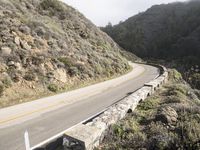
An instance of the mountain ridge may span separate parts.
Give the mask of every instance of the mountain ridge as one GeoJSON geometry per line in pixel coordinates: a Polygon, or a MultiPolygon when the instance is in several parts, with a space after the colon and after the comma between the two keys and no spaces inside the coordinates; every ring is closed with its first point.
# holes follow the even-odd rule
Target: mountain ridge
{"type": "Polygon", "coordinates": [[[131,17],[125,21],[113,26],[110,24],[103,28],[100,28],[104,31],[109,35],[123,48],[127,50],[148,61],[156,61],[156,63],[162,63],[166,66],[171,68],[176,67],[183,75],[184,79],[188,81],[195,88],[200,88],[200,72],[199,68],[200,64],[200,17],[200,1],[196,0],[185,2],[178,2],[153,6],[146,11],[135,16],[131,17]]]}

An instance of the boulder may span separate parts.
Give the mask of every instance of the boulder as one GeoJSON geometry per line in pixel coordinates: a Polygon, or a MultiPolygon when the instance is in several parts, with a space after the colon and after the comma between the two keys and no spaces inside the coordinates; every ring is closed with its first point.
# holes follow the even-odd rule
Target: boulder
{"type": "Polygon", "coordinates": [[[44,35],[46,32],[44,28],[42,27],[37,27],[35,30],[35,31],[37,34],[37,35],[41,37],[44,36],[44,35]]]}
{"type": "Polygon", "coordinates": [[[14,42],[18,45],[20,45],[20,38],[19,37],[15,37],[14,42]]]}
{"type": "Polygon", "coordinates": [[[158,112],[155,119],[157,120],[155,121],[160,121],[166,124],[172,124],[177,122],[178,116],[177,112],[173,108],[169,106],[164,106],[166,107],[162,107],[159,111],[158,109],[158,112]]]}
{"type": "Polygon", "coordinates": [[[1,53],[4,55],[10,55],[12,51],[12,49],[8,47],[2,47],[1,49],[1,53]]]}
{"type": "Polygon", "coordinates": [[[18,70],[22,70],[22,65],[18,62],[14,64],[15,68],[18,70]]]}
{"type": "Polygon", "coordinates": [[[29,45],[28,44],[26,41],[20,40],[20,43],[21,47],[27,50],[31,50],[31,46],[29,45]]]}
{"type": "Polygon", "coordinates": [[[15,62],[13,61],[9,61],[7,65],[10,66],[14,66],[15,64],[15,62]]]}
{"type": "Polygon", "coordinates": [[[6,72],[6,71],[8,68],[6,64],[2,63],[0,63],[0,73],[6,72]]]}
{"type": "Polygon", "coordinates": [[[22,68],[22,66],[19,62],[9,61],[7,65],[10,66],[12,66],[16,68],[17,70],[21,70],[22,68]]]}
{"type": "Polygon", "coordinates": [[[19,30],[23,33],[28,35],[29,33],[30,35],[30,31],[31,31],[29,27],[25,25],[23,25],[19,27],[19,30]]]}
{"type": "Polygon", "coordinates": [[[67,75],[65,69],[58,69],[54,71],[54,78],[59,81],[65,83],[67,82],[67,75]]]}

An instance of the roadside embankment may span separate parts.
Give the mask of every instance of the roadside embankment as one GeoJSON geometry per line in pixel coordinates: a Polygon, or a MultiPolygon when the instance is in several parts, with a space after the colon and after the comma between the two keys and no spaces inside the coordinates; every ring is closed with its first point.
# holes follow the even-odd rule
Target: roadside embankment
{"type": "Polygon", "coordinates": [[[125,117],[128,112],[130,112],[134,111],[138,104],[143,101],[149,96],[153,94],[157,89],[167,81],[168,77],[168,73],[166,69],[167,68],[161,67],[161,75],[155,79],[145,84],[144,85],[143,87],[136,91],[132,93],[121,101],[108,108],[108,109],[98,116],[82,124],[80,124],[69,130],[65,133],[63,139],[64,149],[68,150],[69,149],[86,149],[90,150],[95,148],[96,147],[97,147],[102,140],[105,134],[105,131],[113,124],[125,117]]]}

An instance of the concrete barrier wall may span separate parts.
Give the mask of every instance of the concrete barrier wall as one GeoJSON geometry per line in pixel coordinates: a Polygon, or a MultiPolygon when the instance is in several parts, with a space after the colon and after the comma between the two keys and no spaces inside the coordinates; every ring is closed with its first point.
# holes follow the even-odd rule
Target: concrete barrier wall
{"type": "Polygon", "coordinates": [[[157,78],[149,82],[144,84],[144,86],[119,102],[110,107],[100,115],[97,117],[88,122],[81,124],[80,124],[69,130],[63,135],[63,141],[64,149],[67,150],[73,149],[74,150],[85,150],[83,149],[91,150],[98,146],[99,144],[102,140],[104,136],[106,131],[109,127],[110,125],[114,124],[121,119],[125,117],[126,113],[130,111],[134,111],[140,101],[144,101],[147,97],[154,93],[157,89],[167,82],[168,77],[168,73],[166,68],[162,66],[156,66],[159,67],[161,71],[161,75],[157,78]]]}

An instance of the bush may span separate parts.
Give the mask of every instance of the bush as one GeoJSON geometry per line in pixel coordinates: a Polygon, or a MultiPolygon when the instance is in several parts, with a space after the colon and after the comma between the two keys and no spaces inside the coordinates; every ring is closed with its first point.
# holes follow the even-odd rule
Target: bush
{"type": "Polygon", "coordinates": [[[144,147],[145,143],[145,142],[147,139],[147,137],[145,133],[139,132],[135,132],[137,133],[134,133],[128,141],[127,145],[127,149],[142,149],[144,147]]]}
{"type": "Polygon", "coordinates": [[[157,107],[159,103],[159,99],[156,99],[154,96],[153,98],[149,98],[147,99],[143,102],[138,105],[138,110],[145,110],[145,111],[156,108],[157,107]]]}
{"type": "Polygon", "coordinates": [[[0,85],[0,96],[2,96],[4,91],[4,86],[2,85],[0,85]]]}
{"type": "Polygon", "coordinates": [[[190,115],[186,113],[186,114],[182,116],[182,120],[184,120],[185,121],[180,121],[177,126],[177,128],[178,130],[180,135],[178,136],[182,137],[183,140],[182,141],[178,141],[180,142],[180,146],[183,145],[184,147],[184,149],[200,149],[200,130],[199,121],[198,121],[195,119],[190,115]]]}
{"type": "Polygon", "coordinates": [[[58,86],[54,84],[50,84],[48,87],[49,90],[53,92],[57,92],[59,90],[58,86]]]}
{"type": "Polygon", "coordinates": [[[65,65],[65,67],[69,68],[74,66],[74,62],[68,58],[66,57],[62,57],[57,59],[65,65]]]}
{"type": "Polygon", "coordinates": [[[64,12],[64,9],[60,2],[57,0],[43,0],[40,4],[41,8],[39,9],[44,10],[48,10],[49,11],[51,16],[55,15],[57,11],[58,12],[62,12],[60,13],[64,12]]]}
{"type": "Polygon", "coordinates": [[[69,72],[70,76],[75,76],[79,74],[79,71],[77,67],[70,67],[69,72]]]}
{"type": "Polygon", "coordinates": [[[43,0],[40,5],[41,5],[42,8],[46,10],[46,9],[53,8],[56,10],[61,10],[62,8],[62,6],[58,0],[43,0]]]}
{"type": "Polygon", "coordinates": [[[194,90],[195,93],[200,100],[200,90],[194,90]]]}
{"type": "Polygon", "coordinates": [[[177,84],[175,85],[170,87],[169,92],[169,93],[171,92],[174,93],[172,92],[177,91],[185,95],[187,94],[187,89],[181,84],[177,84]]]}
{"type": "Polygon", "coordinates": [[[117,124],[113,125],[113,130],[115,134],[116,135],[122,138],[124,133],[125,133],[125,132],[121,126],[119,125],[115,125],[117,124]]]}
{"type": "Polygon", "coordinates": [[[30,81],[34,81],[36,79],[36,75],[32,72],[27,72],[25,76],[24,77],[25,80],[30,81]]]}
{"type": "Polygon", "coordinates": [[[3,79],[2,82],[6,88],[7,88],[11,87],[12,83],[12,80],[11,79],[7,77],[8,78],[3,79]]]}
{"type": "Polygon", "coordinates": [[[180,73],[175,69],[171,69],[169,72],[169,78],[173,81],[181,81],[182,80],[182,76],[181,73],[180,73]]]}
{"type": "Polygon", "coordinates": [[[190,81],[191,85],[192,83],[192,86],[198,89],[200,89],[200,73],[195,73],[191,76],[190,81]]]}
{"type": "Polygon", "coordinates": [[[184,99],[181,98],[173,95],[171,96],[167,96],[164,103],[180,103],[184,102],[184,99]]]}
{"type": "MultiPolygon", "coordinates": [[[[183,85],[179,84],[178,84],[176,85],[175,85],[168,87],[168,90],[166,94],[168,97],[166,98],[171,98],[170,97],[175,99],[175,101],[180,102],[178,101],[183,102],[186,100],[188,91],[183,85]]],[[[173,101],[172,98],[171,100],[173,101]]],[[[169,100],[171,99],[167,99],[169,100]]]]}

